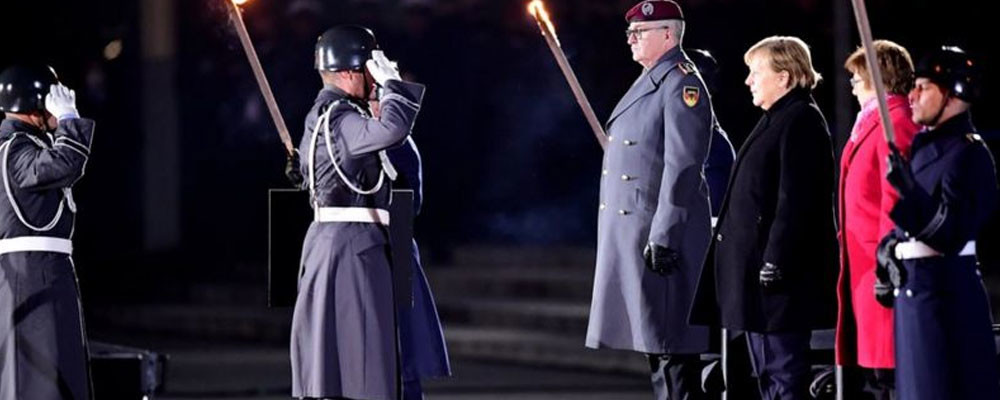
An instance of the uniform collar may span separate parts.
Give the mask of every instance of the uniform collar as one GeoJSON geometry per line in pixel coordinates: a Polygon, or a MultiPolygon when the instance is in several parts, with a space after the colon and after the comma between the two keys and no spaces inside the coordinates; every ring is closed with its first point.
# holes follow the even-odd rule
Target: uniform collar
{"type": "Polygon", "coordinates": [[[333,101],[343,99],[350,101],[356,104],[362,105],[367,109],[367,102],[363,100],[348,94],[338,87],[331,85],[324,85],[318,96],[317,100],[322,101],[333,101]]]}
{"type": "Polygon", "coordinates": [[[667,51],[663,56],[660,57],[660,58],[652,68],[647,71],[647,75],[654,84],[659,84],[665,77],[670,70],[677,65],[678,62],[686,59],[686,57],[679,45],[667,51]]]}
{"type": "Polygon", "coordinates": [[[936,128],[929,131],[928,133],[947,135],[948,134],[962,134],[975,133],[976,130],[972,123],[971,114],[968,110],[947,120],[936,128]]]}
{"type": "Polygon", "coordinates": [[[14,133],[19,132],[28,133],[37,136],[41,136],[44,132],[31,124],[12,118],[5,118],[0,124],[0,140],[5,140],[14,133]]]}
{"type": "Polygon", "coordinates": [[[324,85],[323,89],[320,92],[318,97],[323,98],[328,98],[332,97],[339,98],[345,98],[350,97],[344,91],[337,87],[332,85],[324,85]]]}

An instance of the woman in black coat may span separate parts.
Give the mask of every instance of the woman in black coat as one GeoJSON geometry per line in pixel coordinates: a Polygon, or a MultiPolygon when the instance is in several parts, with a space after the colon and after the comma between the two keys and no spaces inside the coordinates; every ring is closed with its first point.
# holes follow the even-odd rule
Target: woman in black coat
{"type": "Polygon", "coordinates": [[[809,369],[808,355],[811,330],[834,327],[836,311],[837,244],[834,220],[834,165],[831,141],[826,122],[810,93],[820,78],[812,67],[808,48],[800,39],[789,37],[771,37],[759,42],[746,53],[745,60],[751,71],[745,83],[750,87],[755,105],[766,111],[740,150],[720,213],[718,225],[704,265],[691,315],[692,324],[716,326],[747,333],[752,364],[760,380],[761,395],[765,399],[808,399],[809,369]]]}

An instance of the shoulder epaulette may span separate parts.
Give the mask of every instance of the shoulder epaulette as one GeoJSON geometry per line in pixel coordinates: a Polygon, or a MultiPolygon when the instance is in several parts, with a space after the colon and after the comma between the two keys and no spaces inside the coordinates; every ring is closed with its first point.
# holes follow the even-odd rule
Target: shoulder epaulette
{"type": "Polygon", "coordinates": [[[694,74],[697,70],[694,64],[688,61],[682,61],[678,63],[678,68],[687,75],[694,74]]]}

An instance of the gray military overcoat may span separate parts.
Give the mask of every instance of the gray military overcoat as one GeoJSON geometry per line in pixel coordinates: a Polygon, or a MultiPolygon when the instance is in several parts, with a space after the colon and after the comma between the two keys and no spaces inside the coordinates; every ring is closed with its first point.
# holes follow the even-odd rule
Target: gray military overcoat
{"type": "Polygon", "coordinates": [[[14,241],[36,237],[61,240],[70,240],[74,226],[75,208],[69,188],[82,177],[89,155],[95,124],[92,120],[77,118],[63,119],[51,136],[22,121],[7,118],[0,125],[0,159],[2,163],[0,182],[0,238],[6,245],[0,245],[0,400],[85,400],[91,398],[86,348],[75,268],[71,256],[66,253],[43,251],[20,251],[9,245],[14,241]]]}
{"type": "MultiPolygon", "coordinates": [[[[303,247],[299,290],[293,314],[291,338],[292,396],[302,398],[341,398],[375,400],[395,400],[398,392],[397,342],[391,268],[389,258],[389,242],[386,227],[373,223],[349,222],[313,222],[308,230],[303,247]]],[[[381,119],[371,118],[365,102],[347,98],[344,92],[332,87],[322,89],[306,121],[306,133],[300,146],[303,177],[315,176],[314,207],[357,207],[387,209],[391,187],[387,177],[379,190],[374,190],[382,174],[378,152],[402,142],[410,133],[422,99],[424,86],[390,79],[381,100],[381,119]],[[362,194],[349,189],[332,161],[336,161],[350,183],[372,194],[362,194]],[[324,127],[314,129],[329,109],[329,135],[324,127]],[[314,152],[314,132],[318,135],[314,152]]]]}
{"type": "Polygon", "coordinates": [[[679,47],[666,53],[654,67],[643,72],[615,108],[607,124],[609,138],[602,169],[598,225],[597,261],[592,303],[586,345],[592,348],[611,348],[658,354],[688,354],[702,352],[708,350],[708,329],[688,325],[687,318],[704,255],[710,239],[710,210],[707,185],[702,171],[711,141],[713,112],[709,96],[700,77],[690,61],[679,47]],[[682,266],[666,277],[648,270],[644,265],[642,251],[649,241],[679,252],[682,266]]]}

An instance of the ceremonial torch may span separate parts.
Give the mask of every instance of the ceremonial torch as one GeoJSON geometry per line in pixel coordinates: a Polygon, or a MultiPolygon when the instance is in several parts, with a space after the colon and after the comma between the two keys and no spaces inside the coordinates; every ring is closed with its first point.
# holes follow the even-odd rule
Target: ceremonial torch
{"type": "Polygon", "coordinates": [[[528,4],[528,12],[534,17],[545,40],[553,54],[573,93],[595,135],[602,149],[606,149],[608,140],[606,135],[577,79],[577,78],[564,53],[559,42],[555,29],[541,0],[534,0],[528,4]]]}
{"type": "Polygon", "coordinates": [[[260,63],[259,58],[251,41],[241,14],[240,6],[248,2],[250,0],[225,0],[235,25],[237,33],[245,53],[252,69],[262,95],[277,129],[278,133],[288,155],[291,156],[294,151],[294,145],[279,109],[265,74],[260,63]]]}
{"type": "Polygon", "coordinates": [[[886,91],[873,42],[869,20],[865,5],[864,0],[852,0],[852,4],[864,50],[870,78],[875,88],[877,97],[879,104],[879,108],[885,140],[892,151],[898,151],[895,145],[894,132],[888,107],[886,91]]]}

